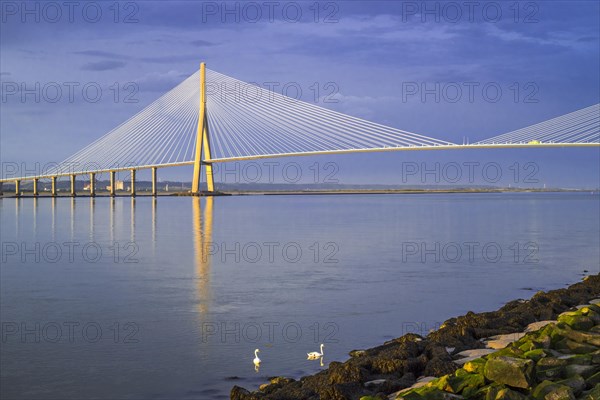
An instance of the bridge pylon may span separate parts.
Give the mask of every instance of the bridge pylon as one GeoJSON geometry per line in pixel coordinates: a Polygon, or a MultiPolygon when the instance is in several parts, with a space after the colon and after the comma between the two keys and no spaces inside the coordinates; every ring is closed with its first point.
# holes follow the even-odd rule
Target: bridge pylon
{"type": "Polygon", "coordinates": [[[197,129],[196,146],[193,177],[192,184],[192,193],[199,194],[200,175],[202,166],[204,165],[206,174],[207,188],[209,192],[214,192],[214,180],[212,168],[208,126],[206,115],[206,65],[203,61],[200,65],[200,91],[199,114],[197,129]]]}

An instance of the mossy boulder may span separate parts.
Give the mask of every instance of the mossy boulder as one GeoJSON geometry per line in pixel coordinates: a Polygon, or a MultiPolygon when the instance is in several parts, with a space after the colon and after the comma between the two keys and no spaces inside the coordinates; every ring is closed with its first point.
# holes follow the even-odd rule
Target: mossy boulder
{"type": "Polygon", "coordinates": [[[544,381],[538,385],[534,389],[531,394],[534,399],[539,400],[575,400],[574,394],[571,388],[568,386],[556,383],[549,381],[544,381]]]}
{"type": "Polygon", "coordinates": [[[484,375],[488,380],[513,387],[520,388],[528,388],[533,381],[534,363],[532,360],[501,356],[487,360],[484,370],[484,375]]]}
{"type": "Polygon", "coordinates": [[[600,371],[600,365],[588,365],[570,364],[565,367],[565,373],[566,377],[572,377],[576,375],[579,375],[586,379],[590,377],[596,373],[600,371]]]}
{"type": "Polygon", "coordinates": [[[447,375],[439,379],[436,383],[436,387],[441,390],[456,394],[461,392],[467,387],[473,390],[477,389],[485,385],[485,379],[483,375],[476,373],[470,373],[462,369],[458,369],[453,375],[447,375]]]}
{"type": "Polygon", "coordinates": [[[585,382],[588,387],[593,387],[600,384],[600,372],[597,372],[586,379],[585,382]]]}
{"type": "Polygon", "coordinates": [[[395,398],[401,400],[445,400],[461,399],[462,397],[457,395],[446,392],[436,387],[430,386],[425,386],[420,388],[419,388],[408,391],[395,398]]]}
{"type": "Polygon", "coordinates": [[[588,391],[583,394],[581,398],[583,400],[596,400],[600,399],[600,384],[597,384],[595,387],[588,391]]]}
{"type": "Polygon", "coordinates": [[[503,388],[498,391],[494,400],[525,400],[529,398],[525,395],[521,393],[514,390],[512,390],[508,388],[503,388]]]}
{"type": "Polygon", "coordinates": [[[537,349],[536,349],[525,352],[524,357],[533,360],[537,362],[538,361],[542,358],[548,357],[547,356],[551,353],[549,353],[544,349],[539,348],[537,349]]]}
{"type": "Polygon", "coordinates": [[[478,358],[473,360],[469,361],[463,365],[463,370],[467,371],[466,372],[483,374],[483,372],[486,362],[486,360],[482,358],[478,358]]]}
{"type": "Polygon", "coordinates": [[[594,321],[592,317],[584,314],[581,310],[573,312],[566,312],[558,316],[558,321],[564,323],[568,325],[573,329],[586,331],[590,329],[595,325],[594,321]]]}
{"type": "Polygon", "coordinates": [[[521,358],[525,358],[525,351],[522,350],[512,345],[509,346],[496,352],[490,354],[485,357],[488,359],[506,356],[506,357],[521,358]]]}
{"type": "Polygon", "coordinates": [[[536,377],[538,381],[541,381],[549,379],[559,379],[565,377],[565,372],[568,362],[565,360],[552,357],[547,357],[539,360],[536,365],[535,372],[536,377]]]}
{"type": "Polygon", "coordinates": [[[570,387],[576,396],[582,393],[586,386],[586,381],[581,376],[577,375],[574,376],[557,382],[556,383],[570,387]]]}

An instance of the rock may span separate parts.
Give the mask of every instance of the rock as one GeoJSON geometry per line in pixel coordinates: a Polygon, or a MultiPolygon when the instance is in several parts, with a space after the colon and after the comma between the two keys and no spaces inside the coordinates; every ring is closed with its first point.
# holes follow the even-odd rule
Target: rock
{"type": "Polygon", "coordinates": [[[486,355],[490,354],[494,352],[494,351],[495,350],[487,348],[489,349],[474,349],[462,351],[456,354],[456,356],[463,357],[474,357],[479,358],[486,355]]]}
{"type": "Polygon", "coordinates": [[[234,385],[230,393],[230,400],[247,400],[251,398],[250,395],[251,395],[249,391],[243,388],[236,385],[234,385]]]}
{"type": "Polygon", "coordinates": [[[495,351],[494,353],[490,354],[486,357],[487,359],[494,358],[502,356],[517,358],[525,358],[524,354],[526,353],[518,348],[513,347],[513,345],[510,346],[500,350],[495,351]]]}
{"type": "Polygon", "coordinates": [[[567,358],[568,363],[571,364],[586,365],[590,365],[593,363],[592,360],[592,355],[591,353],[589,354],[578,354],[572,355],[572,357],[567,358]]]}
{"type": "Polygon", "coordinates": [[[472,389],[477,389],[485,385],[485,380],[482,374],[471,373],[458,369],[454,375],[447,375],[439,379],[436,384],[436,387],[447,392],[458,394],[464,389],[468,387],[472,389]]]}
{"type": "Polygon", "coordinates": [[[526,400],[528,397],[524,395],[519,392],[512,390],[508,388],[505,388],[501,389],[496,393],[495,400],[526,400]]]}
{"type": "Polygon", "coordinates": [[[584,365],[572,364],[565,367],[565,374],[567,377],[571,377],[579,375],[586,379],[591,376],[595,374],[600,369],[600,365],[584,365]]]}
{"type": "Polygon", "coordinates": [[[575,330],[567,326],[556,326],[556,334],[560,335],[568,339],[576,342],[581,343],[587,344],[595,346],[600,346],[600,334],[592,332],[587,332],[575,330]]]}
{"type": "Polygon", "coordinates": [[[589,387],[593,387],[600,384],[600,372],[597,372],[585,380],[586,385],[589,387]]]}
{"type": "Polygon", "coordinates": [[[392,398],[396,398],[396,396],[400,394],[405,393],[413,389],[416,389],[428,385],[429,383],[438,379],[437,377],[429,376],[425,377],[421,377],[410,387],[391,394],[390,396],[395,396],[392,398]]]}
{"type": "Polygon", "coordinates": [[[483,374],[484,369],[486,362],[486,360],[482,358],[477,358],[467,362],[463,365],[463,369],[468,372],[473,373],[478,373],[483,374]]]}
{"type": "Polygon", "coordinates": [[[470,356],[472,357],[460,358],[462,359],[453,360],[453,364],[454,363],[461,366],[472,361],[479,359],[481,359],[481,357],[475,356],[470,356]]]}
{"type": "Polygon", "coordinates": [[[557,347],[558,348],[566,349],[573,353],[578,354],[586,354],[591,353],[599,349],[598,347],[585,343],[580,343],[570,339],[566,339],[560,343],[557,347]]]}
{"type": "Polygon", "coordinates": [[[536,365],[536,376],[537,380],[541,381],[551,379],[562,379],[565,375],[565,369],[568,363],[564,360],[552,357],[547,357],[539,360],[536,365]]]}
{"type": "Polygon", "coordinates": [[[572,390],[569,386],[559,384],[548,381],[544,381],[535,387],[531,394],[534,399],[539,400],[576,400],[572,390]]]}
{"type": "Polygon", "coordinates": [[[578,330],[587,331],[595,325],[592,318],[582,314],[583,309],[576,312],[567,312],[560,314],[557,320],[560,322],[563,322],[568,325],[573,329],[578,330]]]}
{"type": "Polygon", "coordinates": [[[463,399],[463,397],[461,396],[445,392],[435,387],[426,386],[424,387],[410,390],[397,396],[395,399],[400,400],[400,399],[407,400],[448,400],[463,399]]]}
{"type": "Polygon", "coordinates": [[[600,364],[600,350],[598,351],[593,352],[589,355],[591,356],[592,363],[599,364],[600,364]]]}
{"type": "Polygon", "coordinates": [[[510,344],[520,339],[525,336],[525,332],[517,332],[519,333],[514,333],[502,335],[497,335],[490,338],[486,341],[486,347],[492,349],[502,349],[506,347],[510,344]]]}
{"type": "Polygon", "coordinates": [[[355,383],[346,383],[340,384],[326,385],[318,389],[319,399],[336,400],[355,399],[362,395],[364,390],[361,384],[355,383]]]}
{"type": "Polygon", "coordinates": [[[558,321],[554,320],[545,320],[543,321],[539,321],[531,323],[525,328],[525,332],[529,332],[536,331],[550,324],[554,324],[558,321]]]}
{"type": "Polygon", "coordinates": [[[386,379],[378,379],[374,380],[368,381],[364,383],[365,387],[370,388],[368,387],[373,387],[381,385],[386,382],[386,379]]]}
{"type": "Polygon", "coordinates": [[[533,380],[534,361],[530,360],[501,356],[487,360],[484,370],[484,374],[487,379],[501,384],[505,384],[512,387],[521,388],[525,388],[529,387],[533,380]]]}
{"type": "Polygon", "coordinates": [[[269,379],[271,384],[276,385],[283,385],[288,384],[295,381],[294,379],[285,377],[272,377],[270,378],[269,379]]]}
{"type": "Polygon", "coordinates": [[[353,350],[349,352],[350,357],[361,357],[366,355],[368,353],[364,350],[353,350]]]}
{"type": "Polygon", "coordinates": [[[382,358],[384,357],[374,359],[371,364],[373,371],[383,374],[400,374],[404,373],[404,370],[408,363],[408,361],[404,359],[390,358],[382,358]]]}
{"type": "Polygon", "coordinates": [[[525,358],[531,359],[537,362],[538,361],[543,358],[547,357],[550,354],[544,349],[535,349],[525,352],[525,355],[524,353],[525,358]]]}
{"type": "Polygon", "coordinates": [[[331,362],[329,366],[328,380],[330,384],[352,383],[361,382],[363,379],[363,373],[360,368],[354,365],[347,364],[343,364],[339,362],[331,362]]]}
{"type": "Polygon", "coordinates": [[[568,386],[572,389],[573,393],[577,396],[581,393],[582,393],[586,386],[586,382],[581,376],[577,375],[574,376],[557,382],[559,384],[563,385],[568,386]]]}
{"type": "Polygon", "coordinates": [[[457,365],[451,361],[447,361],[439,358],[434,358],[428,362],[423,372],[424,375],[431,376],[440,376],[448,374],[452,374],[457,369],[457,365]]]}
{"type": "Polygon", "coordinates": [[[600,399],[600,383],[593,388],[582,395],[581,400],[596,400],[600,399]]]}

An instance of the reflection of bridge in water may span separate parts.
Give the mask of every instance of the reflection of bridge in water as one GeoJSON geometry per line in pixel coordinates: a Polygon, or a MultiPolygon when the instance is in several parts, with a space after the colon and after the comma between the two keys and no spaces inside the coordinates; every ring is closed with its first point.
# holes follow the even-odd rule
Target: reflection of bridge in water
{"type": "Polygon", "coordinates": [[[210,277],[211,254],[207,250],[212,241],[213,205],[213,197],[207,196],[203,215],[201,215],[201,207],[200,198],[197,197],[192,199],[193,203],[194,247],[198,299],[200,315],[206,315],[210,301],[211,296],[210,277]]]}
{"type": "Polygon", "coordinates": [[[89,175],[89,195],[96,195],[96,174],[108,173],[110,177],[110,194],[115,196],[116,172],[129,171],[131,175],[130,194],[136,195],[136,174],[138,170],[151,169],[152,195],[157,195],[157,169],[189,165],[193,166],[192,194],[200,194],[200,175],[204,167],[208,194],[215,191],[213,164],[266,158],[370,152],[437,150],[600,146],[600,103],[534,125],[470,144],[458,144],[386,126],[347,115],[284,96],[208,69],[202,62],[200,70],[129,119],[69,158],[38,175],[3,178],[0,182],[14,182],[16,195],[21,194],[21,181],[33,181],[33,196],[39,195],[38,185],[39,179],[49,179],[52,185],[51,194],[57,196],[57,179],[65,177],[70,179],[70,195],[76,196],[76,176],[89,175]]]}
{"type": "MultiPolygon", "coordinates": [[[[113,246],[117,243],[124,244],[122,240],[129,240],[118,254],[119,262],[123,262],[130,254],[139,255],[136,250],[135,254],[127,246],[136,244],[138,231],[142,233],[149,233],[153,259],[156,255],[158,222],[158,203],[155,197],[144,201],[151,201],[151,210],[150,233],[143,227],[136,226],[136,204],[139,200],[134,197],[129,200],[120,202],[113,197],[108,203],[109,225],[106,237],[96,237],[100,235],[95,231],[95,222],[99,212],[95,198],[89,198],[89,204],[83,199],[71,198],[68,214],[60,216],[59,203],[63,208],[67,203],[57,202],[56,198],[50,199],[50,212],[48,225],[38,223],[39,216],[44,214],[39,212],[40,201],[36,198],[31,199],[32,215],[32,230],[36,234],[45,228],[50,228],[51,244],[58,246],[63,242],[58,237],[57,232],[68,236],[68,242],[72,244],[77,243],[81,246],[77,238],[81,236],[81,232],[76,232],[82,225],[78,223],[77,209],[89,208],[89,221],[84,221],[85,230],[89,228],[89,233],[83,234],[89,238],[89,242],[97,246],[104,241],[109,245],[103,249],[110,253],[109,258],[115,255],[113,246]],[[59,218],[63,218],[62,223],[67,226],[66,231],[60,232],[58,226],[59,218]],[[120,221],[129,228],[124,232],[116,233],[117,226],[121,226],[120,221]],[[128,202],[130,207],[125,207],[128,202]]],[[[193,234],[188,236],[192,239],[194,274],[199,313],[204,316],[208,313],[211,300],[211,257],[210,246],[212,242],[213,228],[213,196],[205,197],[191,197],[192,219],[190,228],[193,234]]],[[[18,198],[15,200],[15,237],[19,237],[21,229],[20,216],[24,212],[22,203],[27,200],[18,198]]]]}

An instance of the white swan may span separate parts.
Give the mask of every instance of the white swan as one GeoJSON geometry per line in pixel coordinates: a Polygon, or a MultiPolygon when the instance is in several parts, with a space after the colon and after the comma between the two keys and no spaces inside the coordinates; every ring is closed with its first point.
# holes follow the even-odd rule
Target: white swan
{"type": "Polygon", "coordinates": [[[258,358],[258,353],[261,351],[257,349],[255,350],[254,351],[254,360],[251,361],[255,364],[254,365],[258,367],[260,364],[260,358],[258,358]]]}
{"type": "Polygon", "coordinates": [[[324,355],[323,350],[324,346],[322,343],[320,346],[320,353],[318,352],[313,352],[307,353],[307,359],[316,359],[320,358],[324,355]]]}

